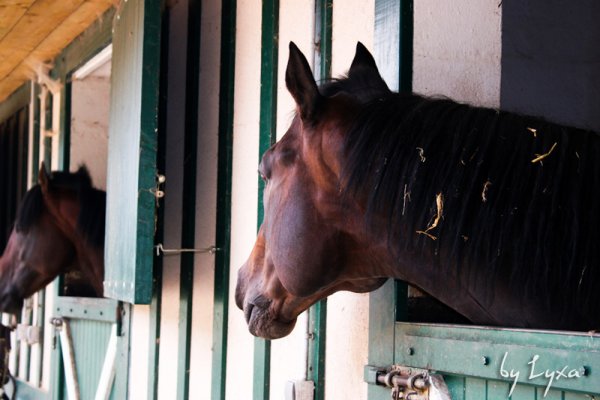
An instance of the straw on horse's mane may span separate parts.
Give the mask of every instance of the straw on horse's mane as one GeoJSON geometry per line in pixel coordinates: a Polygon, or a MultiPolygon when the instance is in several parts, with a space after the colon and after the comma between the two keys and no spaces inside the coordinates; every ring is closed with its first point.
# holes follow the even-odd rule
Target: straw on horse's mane
{"type": "MultiPolygon", "coordinates": [[[[90,175],[86,167],[82,166],[75,173],[58,171],[53,172],[48,183],[51,188],[72,190],[76,192],[80,203],[80,212],[77,223],[77,228],[83,239],[96,248],[104,247],[105,216],[106,193],[92,187],[90,175]]],[[[44,207],[43,196],[40,185],[34,185],[25,195],[18,211],[15,223],[17,231],[27,232],[38,220],[44,207]]]]}
{"type": "Polygon", "coordinates": [[[500,279],[522,288],[523,301],[543,294],[552,308],[563,315],[571,311],[562,304],[577,301],[597,316],[600,305],[600,292],[596,287],[600,278],[600,138],[596,133],[561,126],[539,119],[496,110],[460,104],[448,99],[432,99],[409,93],[392,93],[386,88],[375,91],[355,90],[367,86],[370,79],[377,85],[378,77],[366,72],[358,86],[354,76],[327,84],[320,90],[326,95],[345,92],[355,96],[362,105],[351,129],[346,136],[342,182],[344,195],[366,199],[366,229],[374,229],[377,221],[387,221],[388,246],[393,254],[424,254],[439,268],[451,268],[467,279],[470,287],[491,287],[500,279]]]}

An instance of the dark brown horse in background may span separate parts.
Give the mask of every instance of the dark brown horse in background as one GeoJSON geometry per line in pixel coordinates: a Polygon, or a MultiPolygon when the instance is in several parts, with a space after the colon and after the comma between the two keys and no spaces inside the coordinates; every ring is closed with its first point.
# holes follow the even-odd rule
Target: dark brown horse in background
{"type": "Polygon", "coordinates": [[[65,291],[68,295],[102,297],[104,265],[103,257],[104,241],[105,207],[106,201],[105,192],[92,187],[90,176],[86,168],[82,167],[76,173],[60,172],[47,173],[43,165],[39,174],[39,184],[33,187],[26,193],[20,206],[14,226],[0,261],[0,311],[14,313],[19,311],[25,299],[44,287],[61,273],[66,273],[65,291]]]}
{"type": "Polygon", "coordinates": [[[285,82],[297,105],[297,113],[285,136],[263,155],[259,170],[266,183],[264,194],[264,220],[249,259],[239,271],[235,302],[244,312],[251,334],[274,339],[290,334],[298,315],[317,301],[339,290],[366,292],[378,288],[389,276],[415,285],[477,324],[515,327],[586,330],[600,326],[600,140],[597,134],[560,126],[534,118],[461,104],[445,99],[432,99],[409,93],[392,93],[381,78],[372,56],[360,43],[347,76],[318,87],[303,54],[291,43],[285,82]]]}

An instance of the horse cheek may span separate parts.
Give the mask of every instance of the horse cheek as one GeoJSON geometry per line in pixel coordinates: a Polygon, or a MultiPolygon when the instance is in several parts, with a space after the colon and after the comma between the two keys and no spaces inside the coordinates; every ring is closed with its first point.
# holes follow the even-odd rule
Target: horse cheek
{"type": "Polygon", "coordinates": [[[272,260],[282,285],[293,295],[303,297],[313,294],[316,290],[323,286],[322,277],[323,232],[319,227],[318,220],[315,209],[308,203],[295,200],[295,206],[282,208],[278,215],[277,221],[273,224],[270,236],[272,243],[270,247],[272,260]]]}

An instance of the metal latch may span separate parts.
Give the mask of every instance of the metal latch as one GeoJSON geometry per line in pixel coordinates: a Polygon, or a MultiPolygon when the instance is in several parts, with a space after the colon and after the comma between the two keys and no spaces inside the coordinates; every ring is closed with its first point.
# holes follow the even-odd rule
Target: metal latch
{"type": "Polygon", "coordinates": [[[406,367],[404,366],[394,365],[387,368],[380,368],[369,366],[365,366],[365,380],[369,383],[391,388],[391,400],[451,400],[448,389],[441,375],[431,374],[428,370],[406,367]]]}

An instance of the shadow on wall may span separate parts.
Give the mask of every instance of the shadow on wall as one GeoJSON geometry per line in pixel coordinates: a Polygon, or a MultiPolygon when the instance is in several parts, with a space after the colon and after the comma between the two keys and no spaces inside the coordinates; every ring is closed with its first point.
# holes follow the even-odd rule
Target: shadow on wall
{"type": "Polygon", "coordinates": [[[600,2],[596,0],[583,0],[575,2],[567,2],[556,0],[503,0],[502,5],[502,61],[501,84],[501,109],[545,117],[556,122],[593,130],[600,131],[600,23],[600,2]]]}

